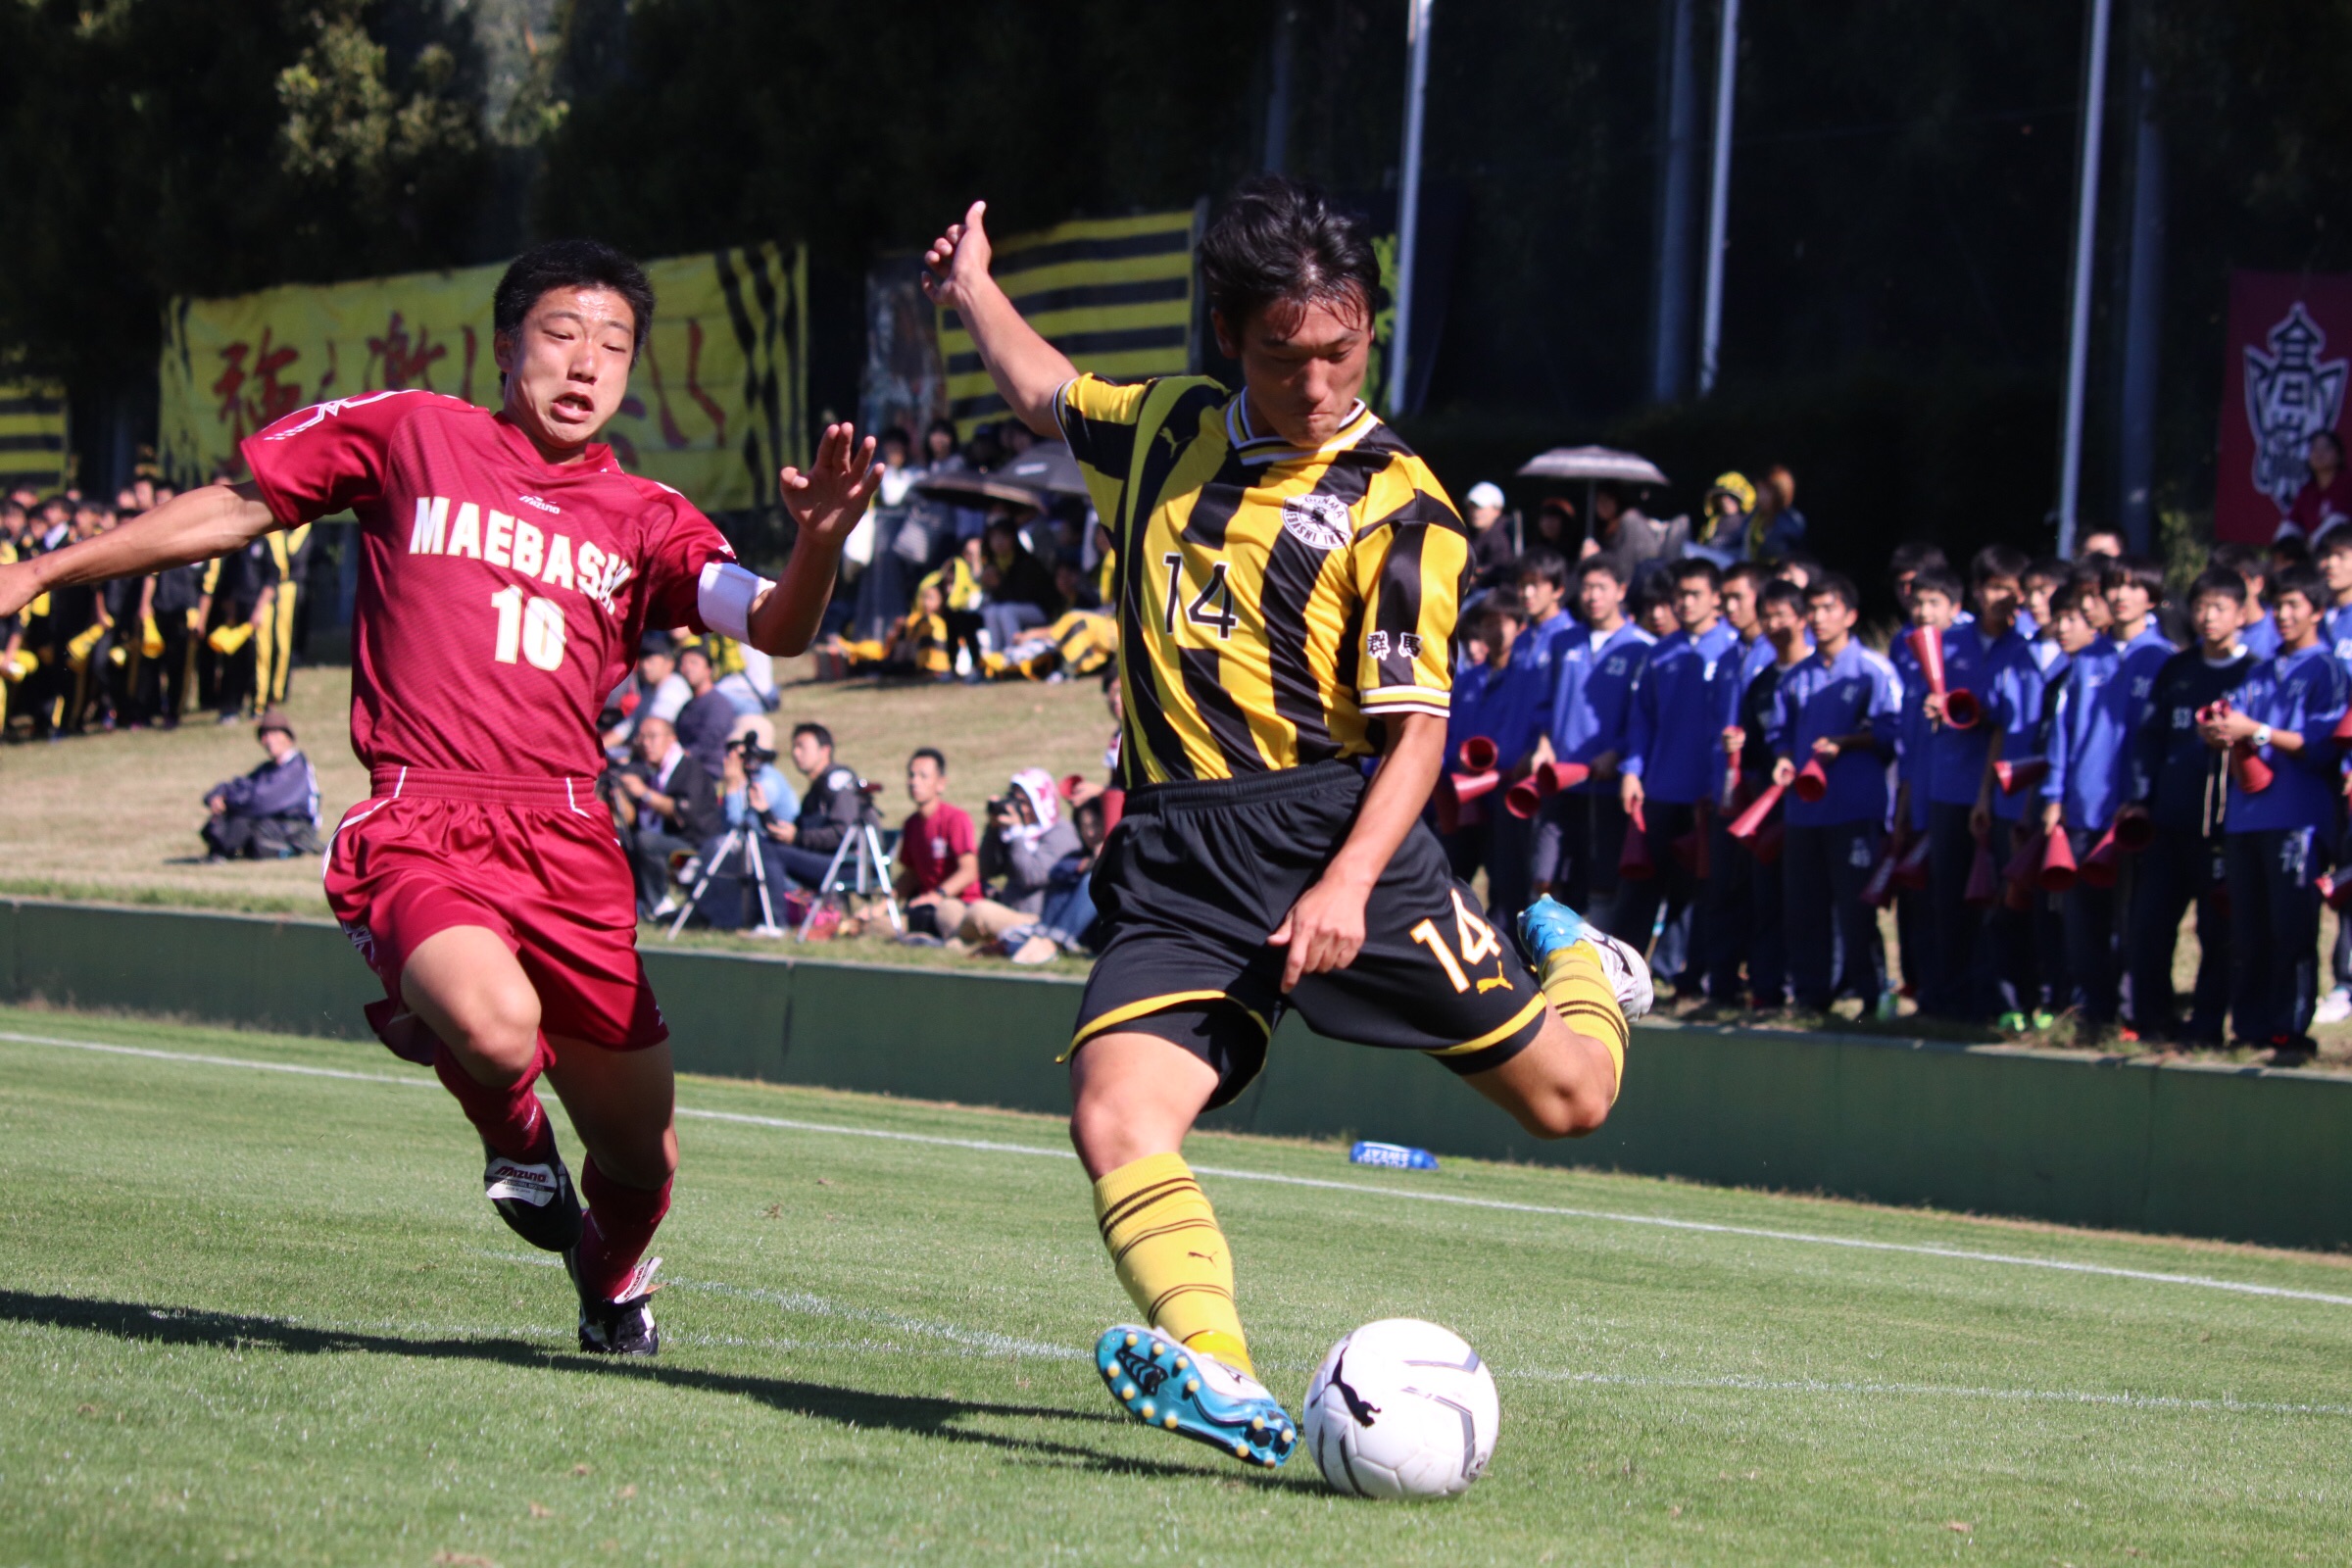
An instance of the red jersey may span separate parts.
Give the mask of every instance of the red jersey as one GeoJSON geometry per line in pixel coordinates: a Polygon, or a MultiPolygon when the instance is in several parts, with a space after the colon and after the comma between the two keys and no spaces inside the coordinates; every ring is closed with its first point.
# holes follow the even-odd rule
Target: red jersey
{"type": "Polygon", "coordinates": [[[2329,525],[2352,517],[2352,466],[2340,467],[2331,482],[2323,490],[2314,477],[2306,479],[2293,499],[2286,518],[2314,542],[2329,525]]]}
{"type": "Polygon", "coordinates": [[[605,764],[596,725],[605,698],[629,670],[647,626],[704,629],[697,589],[704,566],[735,560],[718,528],[680,494],[620,469],[607,445],[590,444],[577,464],[552,466],[511,420],[461,400],[420,390],[394,390],[336,400],[292,414],[244,440],[240,449],[273,516],[290,525],[351,509],[362,530],[353,663],[352,747],[363,764],[540,777],[595,777],[605,764]]]}
{"type": "MultiPolygon", "coordinates": [[[[910,815],[902,829],[898,855],[913,884],[913,894],[936,892],[956,868],[959,856],[977,851],[975,828],[969,815],[950,803],[941,800],[928,819],[919,812],[910,815]]],[[[982,893],[977,879],[958,895],[966,902],[976,901],[982,893]]]]}

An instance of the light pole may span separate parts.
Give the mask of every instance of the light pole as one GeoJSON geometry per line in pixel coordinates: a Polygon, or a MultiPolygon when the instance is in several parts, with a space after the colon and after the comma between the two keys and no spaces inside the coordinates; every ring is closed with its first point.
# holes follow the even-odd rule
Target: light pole
{"type": "Polygon", "coordinates": [[[2091,293],[2111,0],[2090,0],[2078,176],[2078,204],[2072,272],[2069,343],[2058,508],[2058,555],[2071,559],[2077,535],[2091,293]]]}
{"type": "Polygon", "coordinates": [[[1425,94],[1433,0],[1408,0],[1408,35],[1409,57],[1397,214],[1397,285],[1390,355],[1387,411],[1392,417],[1403,411],[1407,395],[1411,317],[1416,259],[1425,94]]]}
{"type": "Polygon", "coordinates": [[[1717,379],[1724,273],[1727,242],[1728,190],[1733,133],[1740,0],[1722,0],[1710,186],[1706,271],[1704,283],[1697,391],[1703,397],[1711,392],[1717,379]]]}

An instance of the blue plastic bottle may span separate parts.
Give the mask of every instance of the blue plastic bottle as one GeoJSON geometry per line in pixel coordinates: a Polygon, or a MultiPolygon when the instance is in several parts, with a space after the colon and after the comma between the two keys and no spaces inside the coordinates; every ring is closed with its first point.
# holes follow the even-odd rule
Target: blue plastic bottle
{"type": "Polygon", "coordinates": [[[1400,1169],[1435,1171],[1440,1167],[1437,1158],[1426,1150],[1378,1141],[1359,1141],[1352,1146],[1349,1155],[1351,1163],[1400,1169]]]}

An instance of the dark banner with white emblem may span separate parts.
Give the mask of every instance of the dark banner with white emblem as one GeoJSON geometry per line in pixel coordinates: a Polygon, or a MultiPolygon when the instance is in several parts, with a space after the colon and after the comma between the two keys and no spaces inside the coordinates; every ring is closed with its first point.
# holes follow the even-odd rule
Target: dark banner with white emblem
{"type": "MultiPolygon", "coordinates": [[[[2215,518],[2217,540],[2268,544],[2291,523],[2297,497],[2310,475],[2306,455],[2313,435],[2328,431],[2342,438],[2348,372],[2352,372],[2352,276],[2238,271],[2232,275],[2221,417],[2215,518]]],[[[2311,533],[2339,514],[2331,499],[2316,494],[2305,504],[2301,527],[2311,533]]]]}

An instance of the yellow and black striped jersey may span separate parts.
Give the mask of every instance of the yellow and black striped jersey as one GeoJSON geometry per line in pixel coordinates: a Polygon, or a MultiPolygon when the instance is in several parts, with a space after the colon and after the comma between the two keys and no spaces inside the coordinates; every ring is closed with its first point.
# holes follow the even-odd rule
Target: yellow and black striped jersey
{"type": "Polygon", "coordinates": [[[1330,441],[1310,452],[1251,428],[1245,398],[1204,377],[1164,378],[1123,385],[1080,374],[1056,394],[1058,420],[1116,543],[1115,594],[1124,710],[1121,769],[1125,785],[1231,778],[1375,753],[1369,721],[1391,715],[1448,713],[1450,646],[1467,554],[1466,528],[1428,466],[1361,404],[1330,441]]]}

